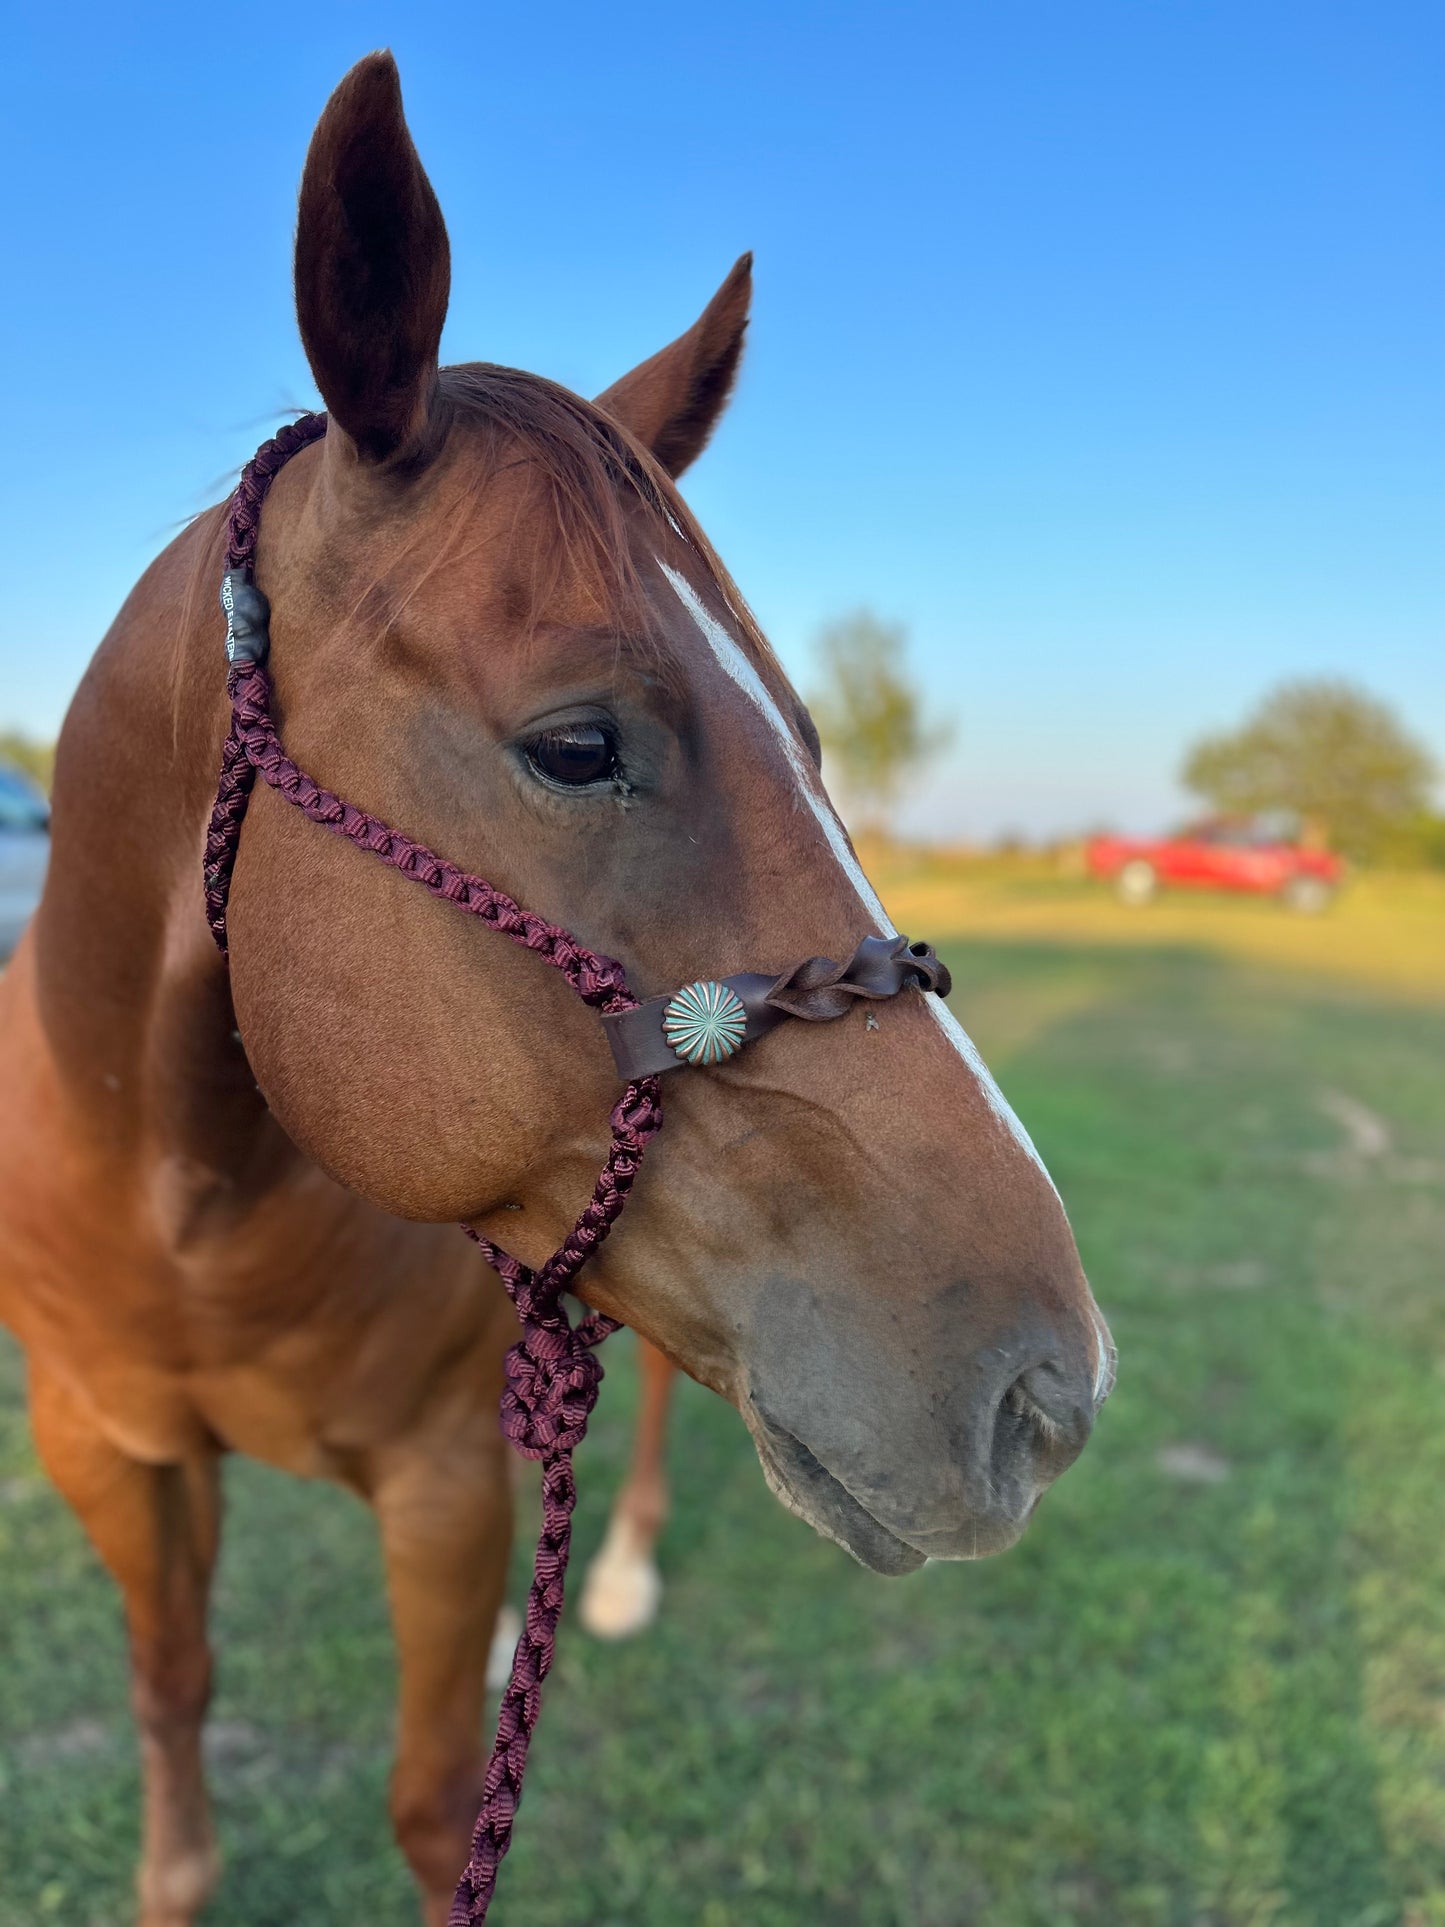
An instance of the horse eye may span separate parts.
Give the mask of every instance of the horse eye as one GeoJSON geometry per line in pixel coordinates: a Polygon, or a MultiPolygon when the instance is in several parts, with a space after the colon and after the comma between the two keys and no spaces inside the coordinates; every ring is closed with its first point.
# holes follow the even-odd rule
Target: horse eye
{"type": "Polygon", "coordinates": [[[612,738],[602,727],[577,723],[549,729],[525,745],[525,752],[534,770],[548,782],[566,787],[582,788],[597,784],[613,776],[617,769],[616,747],[612,738]]]}

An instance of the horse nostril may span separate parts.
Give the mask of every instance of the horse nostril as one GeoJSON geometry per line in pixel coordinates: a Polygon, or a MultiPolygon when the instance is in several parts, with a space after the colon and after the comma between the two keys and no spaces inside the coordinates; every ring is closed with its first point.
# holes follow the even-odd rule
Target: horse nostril
{"type": "Polygon", "coordinates": [[[1092,1430],[1094,1411],[1093,1397],[1071,1375],[1049,1360],[1028,1367],[1008,1387],[1001,1402],[995,1429],[996,1456],[1015,1457],[1023,1451],[1050,1466],[1051,1471],[1061,1470],[1081,1451],[1092,1430]]]}

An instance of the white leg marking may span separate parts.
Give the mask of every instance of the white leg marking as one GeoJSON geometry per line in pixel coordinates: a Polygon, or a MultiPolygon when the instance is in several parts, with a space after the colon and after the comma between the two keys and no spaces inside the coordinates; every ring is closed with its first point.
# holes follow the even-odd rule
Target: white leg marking
{"type": "Polygon", "coordinates": [[[597,1638],[612,1639],[631,1637],[655,1621],[663,1585],[650,1548],[631,1521],[615,1516],[610,1522],[602,1545],[588,1569],[578,1610],[582,1625],[597,1638]]]}
{"type": "MultiPolygon", "coordinates": [[[[659,564],[721,668],[759,710],[778,739],[801,794],[822,829],[834,855],[880,934],[898,934],[852,851],[839,820],[799,742],[755,668],[737,642],[707,610],[686,578],[665,562],[659,564]]],[[[1023,1125],[1005,1099],[969,1036],[940,997],[928,996],[923,1002],[945,1037],[972,1072],[992,1110],[1047,1178],[1047,1171],[1023,1125]]]]}
{"type": "Polygon", "coordinates": [[[515,1607],[504,1603],[499,1609],[489,1653],[486,1672],[486,1686],[489,1691],[501,1692],[509,1681],[514,1653],[522,1631],[522,1616],[515,1607]]]}

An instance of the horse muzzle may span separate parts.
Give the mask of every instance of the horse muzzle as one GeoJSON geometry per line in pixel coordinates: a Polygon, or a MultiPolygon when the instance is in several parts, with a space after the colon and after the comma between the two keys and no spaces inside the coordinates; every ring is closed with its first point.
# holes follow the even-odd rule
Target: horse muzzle
{"type": "Polygon", "coordinates": [[[1001,1344],[970,1360],[951,1386],[922,1391],[911,1373],[901,1385],[887,1386],[837,1385],[825,1404],[814,1394],[793,1400],[776,1380],[751,1392],[743,1409],[769,1486],[784,1505],[875,1573],[902,1575],[929,1560],[974,1559],[1004,1551],[1018,1540],[1046,1488],[1073,1462],[1089,1439],[1097,1410],[1112,1387],[1113,1347],[1100,1323],[1092,1345],[1052,1346],[1019,1366],[1018,1348],[1001,1344]],[[873,1426],[863,1416],[870,1404],[880,1416],[873,1426]]]}

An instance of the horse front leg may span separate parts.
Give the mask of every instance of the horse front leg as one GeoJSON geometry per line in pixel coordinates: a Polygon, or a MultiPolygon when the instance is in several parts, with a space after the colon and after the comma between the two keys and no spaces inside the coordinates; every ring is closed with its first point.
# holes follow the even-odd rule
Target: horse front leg
{"type": "Polygon", "coordinates": [[[665,1464],[667,1418],[677,1371],[667,1358],[645,1340],[638,1340],[642,1390],[638,1422],[629,1473],[614,1503],[603,1544],[589,1566],[579,1606],[580,1622],[596,1636],[613,1640],[636,1634],[654,1622],[663,1587],[655,1559],[656,1542],[670,1510],[665,1464]]]}
{"type": "Polygon", "coordinates": [[[388,1448],[374,1465],[370,1491],[379,1522],[399,1665],[400,1707],[390,1802],[394,1831],[420,1888],[425,1927],[444,1927],[481,1801],[486,1757],[483,1726],[489,1654],[504,1589],[512,1528],[512,1483],[492,1399],[475,1397],[450,1429],[439,1418],[428,1424],[426,1435],[388,1448]]]}
{"type": "Polygon", "coordinates": [[[191,1927],[216,1885],[219,1867],[203,1772],[200,1741],[213,1672],[206,1630],[209,1589],[218,1544],[220,1517],[218,1466],[214,1455],[177,1464],[153,1465],[131,1460],[109,1442],[78,1398],[62,1381],[31,1363],[30,1410],[37,1449],[48,1474],[71,1505],[122,1592],[130,1646],[133,1706],[139,1733],[144,1784],[144,1834],[138,1877],[139,1927],[191,1927]]]}

